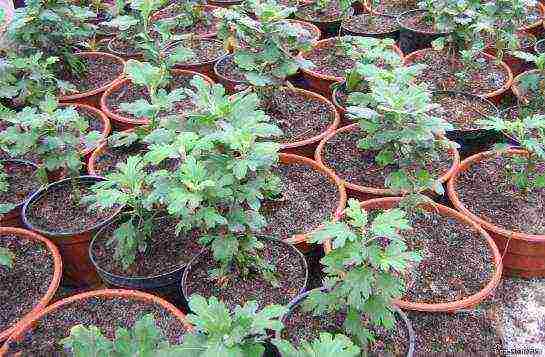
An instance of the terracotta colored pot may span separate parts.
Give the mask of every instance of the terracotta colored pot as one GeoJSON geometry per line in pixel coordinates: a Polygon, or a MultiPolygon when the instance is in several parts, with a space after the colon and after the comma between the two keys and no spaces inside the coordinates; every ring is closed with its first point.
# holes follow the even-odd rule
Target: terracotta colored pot
{"type": "MultiPolygon", "coordinates": [[[[218,57],[206,62],[199,62],[188,64],[176,64],[173,68],[186,70],[200,73],[210,78],[215,81],[217,81],[214,71],[215,64],[222,58],[226,56],[229,52],[225,51],[218,57]]],[[[196,39],[196,41],[203,42],[209,42],[222,43],[219,41],[214,39],[206,38],[202,38],[200,39],[196,39]]],[[[173,44],[174,47],[176,44],[173,44]]]]}
{"type": "MultiPolygon", "coordinates": [[[[62,264],[61,257],[57,248],[53,243],[40,235],[24,229],[9,227],[0,227],[0,235],[12,235],[30,240],[43,242],[52,256],[54,268],[52,279],[46,292],[42,298],[33,306],[32,310],[19,319],[19,321],[10,328],[0,332],[0,342],[4,341],[23,325],[25,324],[27,320],[32,319],[46,307],[55,294],[60,283],[62,271],[62,264]]],[[[0,350],[0,355],[3,355],[2,350],[0,350]]]]}
{"type": "MultiPolygon", "coordinates": [[[[151,17],[151,22],[153,23],[159,20],[167,19],[171,18],[175,18],[177,16],[164,17],[163,13],[171,10],[169,8],[176,7],[177,3],[174,3],[154,13],[151,17]]],[[[208,1],[208,5],[195,5],[204,8],[204,13],[211,13],[215,10],[219,8],[219,6],[214,6],[210,4],[213,2],[208,1]]],[[[215,38],[217,34],[217,30],[210,32],[197,36],[200,38],[215,38]]]]}
{"type": "MultiPolygon", "coordinates": [[[[89,258],[88,251],[90,241],[97,230],[111,221],[121,209],[121,208],[114,212],[110,217],[90,228],[83,231],[52,232],[33,226],[28,218],[27,213],[31,208],[34,202],[40,198],[47,192],[55,189],[62,185],[67,185],[71,179],[69,178],[51,184],[34,193],[24,205],[22,211],[22,217],[25,227],[46,237],[55,243],[58,247],[64,263],[63,284],[77,286],[75,287],[92,286],[98,283],[98,277],[94,268],[89,258]]],[[[102,178],[91,176],[82,176],[77,179],[81,182],[87,182],[91,183],[103,180],[102,178]]]]}
{"type": "MultiPolygon", "coordinates": [[[[114,83],[119,80],[124,76],[122,71],[117,78],[112,81],[107,83],[101,87],[85,92],[62,96],[57,99],[62,102],[75,102],[83,104],[87,104],[91,106],[98,107],[101,95],[105,91],[114,83]]],[[[125,63],[123,59],[119,57],[109,53],[101,52],[80,52],[73,55],[80,57],[92,58],[93,57],[106,57],[111,59],[115,61],[124,66],[125,63]]]]}
{"type": "Polygon", "coordinates": [[[219,68],[220,64],[230,59],[234,56],[232,54],[228,54],[222,58],[217,61],[214,65],[214,76],[221,85],[225,88],[227,93],[233,94],[241,91],[246,89],[250,86],[248,82],[244,80],[237,80],[227,77],[220,72],[219,68]]]}
{"type": "Polygon", "coordinates": [[[526,26],[522,26],[519,30],[528,32],[539,38],[541,38],[545,32],[543,18],[545,18],[545,6],[542,2],[538,2],[537,6],[539,11],[541,15],[541,20],[537,21],[534,23],[530,25],[526,26]]]}
{"type": "MultiPolygon", "coordinates": [[[[144,118],[138,119],[133,119],[118,114],[111,111],[108,105],[108,97],[112,95],[118,89],[123,86],[129,85],[131,81],[128,77],[117,82],[105,91],[100,101],[100,105],[101,109],[112,121],[113,126],[118,130],[126,130],[132,128],[137,125],[144,125],[149,123],[148,119],[144,118]]],[[[174,69],[172,72],[173,76],[201,76],[206,81],[210,83],[215,83],[209,78],[202,74],[186,70],[174,69]]]]}
{"type": "MultiPolygon", "coordinates": [[[[108,143],[109,142],[105,141],[101,143],[100,143],[90,155],[87,162],[87,171],[89,175],[101,177],[102,175],[97,171],[96,164],[98,159],[103,155],[106,148],[107,148],[108,143]]],[[[135,129],[128,129],[123,132],[131,132],[135,129]]]]}
{"type": "MultiPolygon", "coordinates": [[[[85,104],[75,103],[60,103],[59,107],[74,107],[77,109],[83,109],[93,113],[94,116],[99,119],[102,123],[103,128],[101,132],[100,141],[104,141],[111,132],[111,126],[110,121],[106,115],[101,111],[95,108],[85,104]]],[[[88,160],[91,154],[96,148],[96,146],[86,148],[83,152],[85,162],[88,160]]]]}
{"type": "MultiPolygon", "coordinates": [[[[20,219],[21,214],[21,210],[24,204],[32,194],[32,193],[26,198],[21,202],[9,212],[2,215],[0,215],[0,227],[22,227],[22,223],[20,219]]],[[[33,167],[35,171],[39,168],[37,165],[29,161],[16,159],[8,159],[4,160],[0,160],[0,163],[5,164],[10,162],[18,164],[33,167]]]]}
{"type": "MultiPolygon", "coordinates": [[[[409,345],[406,357],[413,357],[415,348],[416,340],[416,336],[414,330],[410,321],[404,312],[397,307],[393,306],[395,313],[398,314],[401,319],[405,325],[407,330],[409,345]]],[[[287,307],[288,311],[282,318],[282,322],[285,324],[288,320],[295,309],[304,302],[305,299],[315,290],[320,290],[324,291],[326,289],[323,287],[308,291],[300,295],[290,302],[290,303],[287,307]]],[[[282,339],[282,332],[275,332],[275,339],[282,339]]],[[[279,355],[282,357],[290,357],[292,356],[287,356],[279,355]]]]}
{"type": "MultiPolygon", "coordinates": [[[[279,156],[279,161],[283,164],[298,164],[308,166],[321,173],[329,179],[337,187],[338,193],[338,202],[337,207],[332,214],[331,219],[336,222],[338,215],[345,209],[347,197],[345,188],[341,180],[330,170],[312,160],[305,157],[289,154],[285,154],[281,153],[279,156]]],[[[287,242],[296,245],[301,250],[305,252],[310,251],[312,247],[307,243],[309,236],[323,227],[324,226],[319,226],[314,231],[292,236],[292,237],[284,240],[287,242]]]]}
{"type": "MultiPolygon", "coordinates": [[[[340,178],[346,188],[348,197],[354,197],[361,201],[388,196],[397,196],[401,193],[390,189],[382,188],[366,187],[348,182],[340,178]]],[[[315,159],[318,165],[320,165],[333,172],[335,172],[324,163],[323,154],[324,148],[328,141],[332,139],[336,134],[341,133],[355,131],[359,131],[359,123],[354,123],[336,130],[336,131],[327,136],[319,143],[315,153],[315,159]]],[[[442,175],[439,180],[443,183],[446,183],[455,172],[459,164],[460,160],[458,151],[453,147],[449,152],[451,157],[453,158],[453,163],[449,170],[442,175]]]]}
{"type": "Polygon", "coordinates": [[[520,84],[525,76],[532,74],[539,74],[540,70],[534,69],[536,70],[530,70],[522,73],[515,77],[512,84],[511,89],[516,98],[523,103],[529,102],[529,98],[528,98],[524,95],[524,91],[520,84]]]}
{"type": "MultiPolygon", "coordinates": [[[[495,268],[495,272],[492,278],[481,291],[463,299],[452,302],[444,303],[419,303],[403,300],[397,300],[395,303],[399,308],[411,310],[431,312],[453,312],[468,308],[474,307],[487,298],[496,288],[500,281],[502,273],[502,257],[494,241],[486,231],[479,225],[464,215],[448,207],[438,204],[422,206],[426,211],[435,212],[443,216],[448,217],[457,221],[471,227],[474,231],[478,232],[487,243],[492,253],[492,262],[495,268]]],[[[389,209],[397,206],[401,199],[400,197],[387,197],[368,200],[361,203],[361,207],[368,211],[376,209],[389,209]]],[[[324,249],[327,255],[332,250],[331,241],[324,242],[324,249]]]]}
{"type": "Polygon", "coordinates": [[[322,36],[321,30],[315,25],[309,22],[295,19],[284,19],[286,20],[281,20],[292,24],[297,24],[311,33],[312,39],[312,41],[316,42],[320,40],[322,36]]]}
{"type": "Polygon", "coordinates": [[[133,290],[109,289],[92,291],[72,296],[59,301],[48,307],[36,314],[23,325],[18,328],[14,333],[4,344],[0,349],[0,356],[8,352],[8,347],[10,343],[23,339],[25,333],[32,330],[34,326],[38,325],[43,318],[47,315],[62,309],[66,306],[79,301],[85,301],[95,297],[102,298],[126,298],[132,300],[144,302],[150,305],[159,305],[183,324],[186,331],[192,331],[193,329],[186,317],[183,313],[171,304],[153,295],[133,290]]]}
{"type": "MultiPolygon", "coordinates": [[[[312,69],[301,69],[304,78],[308,81],[309,87],[313,90],[323,94],[329,96],[331,93],[330,89],[332,84],[341,82],[346,79],[343,77],[338,77],[329,75],[325,75],[317,72],[312,69]]],[[[332,42],[337,40],[334,38],[329,38],[317,42],[314,47],[319,48],[327,47],[332,42]]],[[[401,59],[404,60],[403,54],[399,48],[394,45],[393,50],[398,53],[401,59]]],[[[301,53],[297,56],[304,58],[306,54],[301,53]]]]}
{"type": "MultiPolygon", "coordinates": [[[[523,72],[531,69],[536,67],[534,65],[512,55],[508,51],[504,51],[502,60],[511,70],[514,76],[516,76],[523,72]]],[[[529,33],[524,33],[521,35],[527,37],[529,42],[528,46],[520,48],[520,51],[530,53],[534,51],[535,45],[537,42],[537,38],[533,35],[529,33]]],[[[494,49],[492,45],[485,47],[484,52],[496,57],[496,49],[494,49]]]]}
{"type": "MultiPolygon", "coordinates": [[[[519,276],[528,278],[535,277],[545,277],[545,235],[534,235],[510,231],[495,225],[494,223],[485,220],[473,213],[461,202],[457,192],[458,179],[461,173],[467,170],[474,164],[496,156],[497,152],[489,151],[471,156],[463,161],[448,183],[447,188],[448,195],[454,207],[487,230],[495,241],[498,247],[504,256],[503,260],[504,268],[504,273],[509,276],[519,276]]],[[[510,149],[506,152],[511,155],[525,155],[526,151],[518,149],[510,149]]]]}
{"type": "MultiPolygon", "coordinates": [[[[513,82],[513,74],[510,68],[504,62],[500,62],[500,65],[504,70],[507,74],[508,79],[506,83],[500,88],[492,92],[488,93],[481,94],[480,96],[488,99],[498,104],[511,86],[513,82]]],[[[423,57],[425,53],[429,51],[434,51],[430,48],[417,51],[411,53],[405,57],[405,64],[408,65],[414,64],[415,59],[423,57]]],[[[482,55],[491,61],[496,61],[494,57],[489,54],[483,52],[482,55]]]]}
{"type": "MultiPolygon", "coordinates": [[[[361,32],[357,31],[350,27],[349,22],[348,24],[346,19],[341,24],[341,34],[344,35],[356,36],[373,37],[381,39],[389,38],[394,40],[397,42],[399,39],[399,28],[393,31],[387,32],[374,32],[376,33],[368,32],[361,32]]],[[[390,18],[395,22],[395,16],[376,14],[362,14],[357,16],[377,17],[390,18]]]]}

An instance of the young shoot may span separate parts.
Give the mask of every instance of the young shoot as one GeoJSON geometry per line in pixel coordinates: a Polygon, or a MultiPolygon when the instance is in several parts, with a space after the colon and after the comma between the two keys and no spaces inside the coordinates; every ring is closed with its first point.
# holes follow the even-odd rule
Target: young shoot
{"type": "Polygon", "coordinates": [[[327,276],[324,280],[325,289],[312,291],[302,307],[318,316],[330,312],[347,313],[343,324],[344,331],[365,351],[368,343],[373,341],[373,334],[363,323],[364,317],[373,325],[390,329],[394,326],[395,318],[392,302],[403,295],[405,286],[402,275],[410,263],[419,261],[419,254],[409,251],[400,232],[411,228],[403,210],[395,208],[372,214],[362,209],[358,200],[350,199],[345,213],[346,217],[338,222],[327,222],[324,227],[310,237],[310,243],[323,244],[329,241],[333,248],[321,261],[327,276]]]}
{"type": "Polygon", "coordinates": [[[523,60],[534,64],[538,72],[531,72],[519,77],[520,79],[518,84],[522,90],[522,103],[534,107],[537,111],[541,110],[544,103],[545,87],[545,52],[537,55],[520,51],[513,52],[514,56],[523,60]],[[528,94],[533,93],[532,96],[528,94]]]}
{"type": "Polygon", "coordinates": [[[302,347],[297,348],[287,341],[276,339],[271,342],[278,348],[282,356],[287,357],[357,357],[361,356],[361,349],[352,342],[349,338],[342,334],[332,335],[328,333],[320,333],[319,338],[310,342],[304,341],[301,346],[302,347]]]}
{"type": "MultiPolygon", "coordinates": [[[[527,193],[539,189],[545,188],[545,173],[538,172],[538,165],[545,163],[545,115],[536,115],[538,114],[514,120],[507,120],[497,117],[493,117],[479,122],[484,129],[492,130],[496,130],[503,133],[517,142],[521,148],[527,151],[528,156],[520,155],[507,156],[509,163],[505,168],[509,175],[513,184],[521,191],[527,193]]],[[[501,152],[509,147],[505,144],[497,144],[495,149],[501,152]]]]}

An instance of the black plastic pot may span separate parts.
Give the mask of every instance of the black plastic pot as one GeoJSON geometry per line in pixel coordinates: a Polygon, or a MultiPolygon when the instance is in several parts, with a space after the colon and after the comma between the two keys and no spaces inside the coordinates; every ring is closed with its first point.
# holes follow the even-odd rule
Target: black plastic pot
{"type": "MultiPolygon", "coordinates": [[[[98,223],[92,227],[83,231],[75,230],[71,231],[53,232],[34,226],[28,219],[28,213],[32,208],[33,203],[50,191],[58,189],[63,186],[69,184],[71,179],[67,178],[53,183],[34,193],[24,205],[22,210],[21,217],[26,228],[42,235],[53,241],[59,249],[63,262],[63,285],[67,285],[79,287],[84,287],[96,286],[99,280],[93,265],[90,260],[88,254],[89,244],[93,235],[102,227],[112,221],[122,208],[122,206],[108,218],[98,223]]],[[[105,179],[94,176],[81,176],[74,179],[82,183],[90,185],[105,179]]]]}
{"type": "MultiPolygon", "coordinates": [[[[341,25],[341,34],[344,35],[359,36],[372,37],[382,39],[389,38],[394,40],[397,42],[399,39],[400,32],[399,29],[399,24],[396,30],[388,32],[379,32],[375,33],[367,32],[362,32],[356,31],[348,26],[349,25],[344,20],[341,25]]],[[[391,18],[395,23],[396,17],[388,15],[374,14],[361,14],[354,17],[376,17],[391,18]]]]}
{"type": "Polygon", "coordinates": [[[168,272],[161,274],[149,276],[135,277],[130,277],[113,274],[100,267],[94,258],[93,253],[93,247],[96,241],[101,238],[105,230],[127,218],[122,216],[116,220],[101,228],[92,239],[89,248],[89,258],[101,279],[109,288],[118,288],[144,291],[160,297],[170,302],[179,307],[184,306],[185,302],[181,297],[179,293],[179,286],[185,269],[188,264],[180,265],[168,272]]]}
{"type": "MultiPolygon", "coordinates": [[[[404,312],[400,309],[393,305],[393,309],[399,317],[404,323],[406,327],[409,337],[409,348],[407,352],[407,357],[413,357],[415,352],[416,337],[414,330],[410,321],[404,312]]],[[[282,322],[285,322],[290,316],[294,309],[306,299],[312,291],[316,290],[320,290],[324,291],[326,289],[323,287],[308,291],[298,296],[293,300],[292,300],[288,306],[288,312],[282,317],[282,322]]],[[[281,332],[276,334],[275,338],[280,339],[281,337],[281,332]]],[[[290,357],[280,355],[277,350],[278,356],[285,357],[290,357]]]]}
{"type": "MultiPolygon", "coordinates": [[[[309,275],[308,265],[304,255],[293,245],[285,242],[279,239],[274,238],[270,237],[259,237],[259,239],[267,241],[275,241],[290,247],[300,258],[303,262],[305,273],[305,281],[304,285],[299,292],[299,295],[306,291],[308,283],[309,275]]],[[[196,264],[207,251],[204,250],[189,263],[184,271],[180,287],[180,292],[182,296],[185,301],[185,306],[187,306],[187,300],[189,299],[189,295],[187,291],[187,284],[188,274],[190,271],[192,266],[196,264]]]]}
{"type": "Polygon", "coordinates": [[[404,25],[404,19],[415,15],[415,14],[427,12],[424,10],[411,10],[401,14],[396,18],[400,27],[399,38],[399,46],[402,52],[406,55],[415,51],[431,47],[431,43],[438,38],[446,36],[449,33],[433,33],[423,32],[409,28],[404,25]]]}

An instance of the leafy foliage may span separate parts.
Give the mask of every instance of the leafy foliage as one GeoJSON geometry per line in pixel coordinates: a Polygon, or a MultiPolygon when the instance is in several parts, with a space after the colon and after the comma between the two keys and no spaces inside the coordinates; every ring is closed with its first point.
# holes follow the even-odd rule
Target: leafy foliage
{"type": "MultiPolygon", "coordinates": [[[[528,156],[512,156],[508,157],[510,164],[504,168],[509,172],[513,183],[521,190],[526,191],[531,191],[537,189],[545,188],[545,174],[538,173],[536,169],[538,164],[545,162],[545,115],[535,115],[513,120],[506,120],[498,117],[494,117],[481,121],[480,123],[484,129],[490,129],[499,131],[516,140],[522,148],[528,152],[528,156]]],[[[495,147],[501,152],[508,147],[504,144],[499,144],[495,147]]]]}
{"type": "Polygon", "coordinates": [[[518,84],[522,91],[520,101],[522,102],[535,112],[540,112],[545,104],[544,100],[545,88],[545,53],[537,55],[520,51],[514,51],[514,56],[526,61],[534,64],[538,71],[536,72],[528,72],[521,76],[518,84]],[[534,92],[533,95],[529,95],[529,92],[534,92]]]}
{"type": "MultiPolygon", "coordinates": [[[[5,168],[2,162],[0,160],[0,193],[3,193],[8,192],[9,188],[9,176],[5,170],[5,168]]],[[[14,204],[1,202],[0,205],[0,217],[2,216],[1,215],[9,212],[14,208],[17,206],[14,204]]]]}
{"type": "Polygon", "coordinates": [[[9,249],[2,247],[0,247],[0,266],[3,266],[7,268],[12,269],[13,268],[14,260],[14,254],[9,249]]]}
{"type": "Polygon", "coordinates": [[[317,232],[311,237],[310,242],[321,244],[331,239],[332,249],[321,261],[325,268],[324,290],[313,290],[304,304],[305,309],[317,315],[332,311],[346,311],[346,317],[343,326],[348,335],[352,336],[360,346],[365,347],[368,341],[373,341],[372,333],[362,325],[362,315],[366,316],[374,325],[392,328],[395,320],[391,305],[393,300],[402,296],[405,288],[401,275],[409,263],[420,260],[417,253],[408,251],[402,236],[399,232],[410,228],[405,212],[398,208],[386,210],[371,218],[369,213],[361,209],[358,200],[350,199],[346,211],[346,216],[343,221],[326,223],[324,228],[317,232]]]}
{"type": "Polygon", "coordinates": [[[267,338],[267,331],[280,331],[283,327],[278,318],[286,312],[286,308],[279,305],[270,305],[258,311],[258,304],[253,301],[247,302],[242,306],[237,306],[231,313],[226,305],[215,297],[210,297],[207,301],[204,297],[197,295],[192,295],[189,301],[189,306],[193,314],[188,314],[188,319],[195,327],[195,332],[185,335],[181,348],[184,352],[184,356],[191,357],[204,357],[208,356],[225,357],[261,357],[265,350],[263,343],[267,338]]]}
{"type": "Polygon", "coordinates": [[[218,38],[222,39],[228,47],[233,47],[234,53],[234,60],[239,69],[243,72],[247,80],[251,85],[260,87],[282,85],[287,76],[295,74],[299,68],[307,68],[311,66],[310,62],[296,57],[297,51],[310,50],[312,37],[310,33],[299,25],[282,21],[294,12],[295,8],[282,6],[274,1],[261,2],[257,0],[248,1],[246,5],[255,15],[258,20],[254,20],[242,12],[231,9],[216,9],[214,15],[220,19],[220,26],[218,32],[218,38]]]}
{"type": "Polygon", "coordinates": [[[185,355],[179,347],[170,345],[156,325],[155,319],[152,314],[147,314],[136,321],[133,327],[129,330],[122,328],[117,328],[115,339],[112,341],[105,337],[96,326],[92,326],[86,327],[82,325],[77,325],[71,328],[69,336],[60,341],[67,352],[76,357],[100,356],[103,357],[131,357],[135,356],[146,357],[152,357],[159,356],[164,357],[185,355]]]}
{"type": "Polygon", "coordinates": [[[355,357],[360,356],[360,349],[348,338],[342,334],[338,334],[334,336],[328,333],[320,333],[319,339],[317,339],[309,343],[305,341],[302,346],[298,349],[288,342],[284,340],[273,340],[273,342],[280,352],[282,356],[287,357],[355,357]]]}
{"type": "Polygon", "coordinates": [[[86,132],[89,126],[87,121],[78,114],[74,107],[59,108],[55,99],[48,95],[45,100],[41,102],[39,108],[33,107],[26,107],[19,113],[1,118],[9,125],[6,129],[0,133],[0,147],[14,157],[32,153],[37,155],[43,164],[38,170],[38,175],[45,181],[45,171],[64,170],[71,176],[78,176],[82,167],[81,156],[81,148],[82,142],[88,144],[94,143],[101,137],[97,131],[86,132]]]}

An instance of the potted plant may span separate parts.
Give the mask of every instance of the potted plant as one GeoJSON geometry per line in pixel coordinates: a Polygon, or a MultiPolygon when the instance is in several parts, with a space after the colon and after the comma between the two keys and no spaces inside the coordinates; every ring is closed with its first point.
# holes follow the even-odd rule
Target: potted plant
{"type": "Polygon", "coordinates": [[[231,90],[235,89],[236,85],[252,86],[251,90],[257,93],[261,101],[261,107],[282,130],[283,134],[279,139],[283,149],[293,153],[304,154],[313,151],[313,145],[338,125],[339,118],[332,104],[323,97],[314,93],[287,85],[286,78],[296,73],[299,68],[309,66],[309,62],[295,57],[294,50],[308,49],[311,43],[309,33],[297,25],[279,21],[290,14],[294,9],[271,3],[256,2],[253,8],[258,20],[254,20],[243,14],[233,10],[219,9],[214,13],[222,19],[218,36],[228,44],[234,44],[233,55],[224,58],[216,63],[215,72],[221,83],[231,90]]]}
{"type": "Polygon", "coordinates": [[[342,21],[346,19],[349,15],[353,14],[355,10],[351,7],[354,3],[359,5],[359,1],[347,0],[317,0],[307,3],[303,3],[297,10],[295,14],[296,18],[313,24],[319,28],[323,33],[329,36],[334,36],[339,34],[342,21]]]}
{"type": "Polygon", "coordinates": [[[17,10],[14,19],[10,24],[6,33],[6,38],[19,56],[30,56],[40,52],[47,58],[56,57],[60,59],[52,64],[53,73],[56,78],[72,84],[75,88],[66,93],[61,91],[58,95],[61,101],[68,101],[79,100],[96,105],[97,96],[122,75],[124,62],[120,58],[113,55],[99,52],[84,52],[74,53],[73,45],[93,35],[93,28],[85,22],[94,14],[88,10],[74,5],[65,0],[57,0],[45,2],[31,2],[23,8],[17,10]]]}
{"type": "Polygon", "coordinates": [[[431,93],[424,87],[413,83],[414,75],[421,67],[398,67],[391,70],[375,70],[370,65],[366,79],[370,86],[367,94],[354,93],[351,100],[358,105],[348,107],[347,116],[360,122],[342,128],[325,138],[318,146],[315,157],[317,162],[331,169],[344,180],[349,194],[364,200],[375,197],[397,195],[425,188],[442,196],[443,193],[441,182],[446,182],[458,164],[459,158],[456,145],[444,137],[444,131],[452,129],[452,125],[432,113],[437,106],[432,102],[431,93]],[[440,177],[437,182],[433,177],[440,177]]]}
{"type": "Polygon", "coordinates": [[[545,175],[543,171],[545,126],[544,116],[536,114],[526,117],[520,117],[516,120],[507,120],[500,118],[493,118],[483,121],[483,127],[500,131],[519,142],[520,148],[510,148],[505,144],[496,146],[496,150],[476,154],[463,161],[448,184],[449,197],[457,209],[479,224],[489,232],[504,255],[505,274],[527,277],[542,276],[545,269],[543,265],[543,251],[544,233],[540,226],[541,214],[540,204],[545,180],[545,175]]]}
{"type": "Polygon", "coordinates": [[[196,0],[190,0],[179,3],[174,3],[154,13],[152,17],[152,21],[156,21],[164,19],[168,19],[175,24],[171,31],[176,34],[190,34],[200,38],[211,38],[216,36],[217,32],[217,21],[213,15],[213,11],[218,8],[216,6],[208,5],[196,0]]]}
{"type": "MultiPolygon", "coordinates": [[[[75,325],[94,326],[107,336],[115,336],[115,332],[118,326],[133,326],[141,316],[148,314],[153,315],[157,326],[161,326],[164,340],[173,345],[179,344],[181,338],[185,332],[191,329],[184,314],[169,303],[155,296],[137,291],[125,290],[99,290],[75,295],[56,302],[25,321],[20,327],[4,344],[0,349],[1,354],[29,353],[33,354],[35,350],[48,355],[62,354],[66,352],[61,341],[70,335],[70,331],[75,325]]],[[[153,338],[149,335],[142,335],[138,341],[146,341],[151,342],[153,338]]],[[[129,340],[128,333],[123,333],[123,340],[129,340]]],[[[149,324],[150,320],[143,320],[149,324]]]]}
{"type": "Polygon", "coordinates": [[[382,15],[386,15],[397,16],[410,10],[418,9],[419,0],[364,0],[364,6],[368,13],[382,15]]]}
{"type": "Polygon", "coordinates": [[[362,13],[358,15],[351,16],[343,20],[341,24],[341,31],[342,35],[360,36],[382,38],[391,38],[397,42],[399,39],[399,29],[400,27],[395,16],[387,15],[362,13]]]}
{"type": "Polygon", "coordinates": [[[0,227],[0,286],[2,290],[0,302],[0,309],[2,313],[0,320],[0,342],[4,341],[23,324],[26,319],[31,318],[47,306],[55,294],[60,282],[62,271],[61,259],[57,248],[50,241],[39,235],[23,229],[8,227],[0,227]]]}
{"type": "Polygon", "coordinates": [[[537,111],[541,108],[543,99],[541,94],[543,93],[545,86],[544,78],[545,70],[545,54],[535,54],[518,51],[514,51],[514,56],[534,64],[536,69],[527,71],[520,74],[513,80],[512,90],[517,98],[519,103],[529,107],[533,107],[537,111]]]}
{"type": "Polygon", "coordinates": [[[448,34],[433,41],[433,48],[427,48],[413,52],[405,57],[406,64],[424,64],[435,70],[423,72],[417,77],[417,81],[428,83],[433,90],[456,90],[478,95],[498,102],[502,95],[511,85],[513,76],[511,71],[505,63],[497,61],[493,56],[483,52],[484,42],[478,24],[480,11],[480,1],[476,0],[455,3],[430,0],[426,5],[427,13],[435,25],[441,30],[448,30],[448,34]]]}
{"type": "Polygon", "coordinates": [[[6,119],[11,125],[1,134],[0,147],[15,156],[33,152],[38,156],[40,164],[35,174],[45,183],[49,180],[54,183],[34,193],[23,207],[22,218],[25,226],[48,237],[58,244],[65,263],[65,279],[71,278],[77,283],[93,281],[94,274],[92,267],[81,247],[87,247],[90,239],[89,235],[92,230],[109,220],[114,212],[109,212],[102,215],[87,210],[87,206],[83,205],[80,198],[98,178],[79,177],[82,166],[81,160],[85,143],[91,143],[100,136],[97,132],[84,133],[88,127],[87,121],[82,118],[73,107],[59,108],[53,97],[48,97],[41,104],[39,109],[27,107],[15,116],[6,119]],[[57,181],[66,176],[70,178],[57,181]]]}

